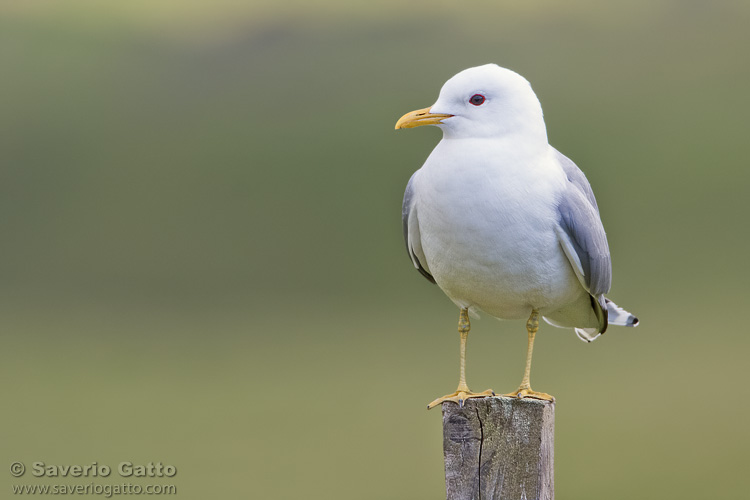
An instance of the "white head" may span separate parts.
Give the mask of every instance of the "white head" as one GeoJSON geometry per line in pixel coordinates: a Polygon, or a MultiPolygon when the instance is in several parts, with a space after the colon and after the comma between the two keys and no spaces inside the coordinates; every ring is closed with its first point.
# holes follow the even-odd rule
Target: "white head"
{"type": "Polygon", "coordinates": [[[489,64],[464,70],[450,79],[443,85],[438,99],[433,106],[404,115],[397,124],[396,128],[410,128],[423,125],[436,125],[442,129],[446,139],[475,138],[496,138],[516,134],[523,134],[527,140],[533,137],[547,142],[546,131],[540,104],[528,81],[520,75],[512,71],[493,64],[489,64]]]}

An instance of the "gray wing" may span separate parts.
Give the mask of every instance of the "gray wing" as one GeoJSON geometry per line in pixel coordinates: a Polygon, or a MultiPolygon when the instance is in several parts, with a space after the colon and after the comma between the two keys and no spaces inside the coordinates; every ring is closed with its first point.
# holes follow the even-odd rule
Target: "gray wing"
{"type": "Polygon", "coordinates": [[[422,249],[414,195],[415,178],[418,171],[413,174],[408,183],[405,191],[402,209],[402,222],[404,239],[409,256],[417,270],[427,279],[434,284],[436,282],[426,265],[426,259],[422,249]]]}
{"type": "Polygon", "coordinates": [[[568,158],[556,151],[560,163],[567,176],[569,183],[559,203],[560,228],[563,234],[562,243],[565,250],[585,288],[594,296],[609,292],[611,284],[611,259],[606,236],[592,189],[582,171],[568,158]]]}
{"type": "Polygon", "coordinates": [[[568,179],[574,185],[579,188],[596,210],[598,214],[598,206],[592,189],[587,179],[582,171],[577,166],[574,162],[554,148],[551,148],[555,151],[556,156],[568,179]]]}
{"type": "Polygon", "coordinates": [[[559,218],[558,235],[561,245],[569,260],[580,282],[592,297],[592,306],[600,320],[600,332],[605,331],[607,324],[607,308],[604,297],[611,287],[611,259],[606,236],[593,192],[585,176],[572,161],[556,151],[561,165],[567,176],[569,182],[558,204],[559,218]]]}

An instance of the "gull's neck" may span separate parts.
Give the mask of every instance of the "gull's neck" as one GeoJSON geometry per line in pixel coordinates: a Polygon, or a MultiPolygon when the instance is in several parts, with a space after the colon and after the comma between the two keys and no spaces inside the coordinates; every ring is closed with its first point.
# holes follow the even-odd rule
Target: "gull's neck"
{"type": "Polygon", "coordinates": [[[478,139],[497,140],[518,140],[526,144],[535,144],[540,147],[548,145],[548,137],[541,107],[536,99],[531,105],[527,104],[522,112],[511,112],[494,122],[485,124],[473,122],[458,124],[445,123],[438,126],[442,129],[444,140],[478,139]]]}

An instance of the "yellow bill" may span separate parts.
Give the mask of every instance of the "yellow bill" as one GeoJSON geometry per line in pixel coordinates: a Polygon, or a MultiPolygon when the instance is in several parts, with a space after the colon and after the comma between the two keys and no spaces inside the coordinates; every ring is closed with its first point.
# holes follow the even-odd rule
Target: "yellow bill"
{"type": "Polygon", "coordinates": [[[450,114],[431,113],[429,108],[423,108],[425,109],[416,110],[403,115],[397,122],[395,126],[395,130],[407,128],[412,128],[425,125],[434,125],[442,123],[442,120],[454,116],[450,114]]]}

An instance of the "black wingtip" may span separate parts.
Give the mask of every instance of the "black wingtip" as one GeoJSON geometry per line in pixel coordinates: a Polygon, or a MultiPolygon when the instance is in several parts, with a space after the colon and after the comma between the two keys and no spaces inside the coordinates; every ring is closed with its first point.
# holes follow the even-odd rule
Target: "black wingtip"
{"type": "Polygon", "coordinates": [[[421,264],[418,259],[417,260],[415,256],[415,260],[417,261],[418,266],[417,268],[420,273],[421,274],[429,281],[433,284],[436,284],[436,281],[432,275],[427,271],[425,269],[421,264]]]}
{"type": "Polygon", "coordinates": [[[603,335],[607,330],[609,322],[608,321],[608,309],[606,304],[608,299],[606,299],[603,295],[599,295],[598,299],[593,296],[594,295],[589,295],[591,306],[599,322],[598,333],[603,335]]]}

